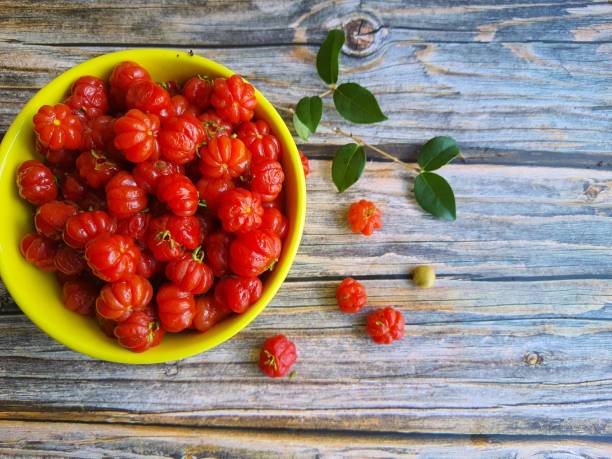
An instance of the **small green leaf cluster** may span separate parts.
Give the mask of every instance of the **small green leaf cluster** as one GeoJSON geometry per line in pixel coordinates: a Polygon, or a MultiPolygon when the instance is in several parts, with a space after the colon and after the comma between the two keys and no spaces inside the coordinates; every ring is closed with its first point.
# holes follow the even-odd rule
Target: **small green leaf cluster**
{"type": "MultiPolygon", "coordinates": [[[[348,82],[337,85],[339,74],[339,55],[346,38],[342,30],[330,30],[317,55],[316,66],[319,76],[328,85],[329,90],[321,96],[308,96],[301,99],[296,106],[293,115],[293,125],[298,136],[305,141],[316,132],[322,117],[323,109],[322,96],[332,93],[334,105],[339,114],[348,121],[359,124],[369,124],[383,121],[387,119],[374,95],[367,89],[354,82],[348,82]]],[[[415,179],[414,194],[419,205],[428,213],[445,220],[455,220],[456,216],[455,198],[452,188],[444,178],[433,172],[456,158],[461,153],[454,139],[444,136],[431,138],[422,148],[418,160],[418,174],[415,179]]],[[[364,148],[365,143],[350,143],[338,148],[332,166],[332,179],[339,192],[343,192],[359,180],[365,168],[367,158],[364,148]]]]}
{"type": "MultiPolygon", "coordinates": [[[[369,124],[386,120],[387,118],[383,113],[376,99],[369,90],[354,82],[349,82],[337,85],[339,73],[339,55],[345,40],[345,36],[343,30],[331,30],[321,46],[317,55],[316,65],[319,76],[330,88],[328,93],[332,93],[335,107],[339,114],[350,122],[362,124],[369,124]]],[[[296,132],[301,139],[307,141],[310,135],[315,133],[321,119],[323,106],[321,96],[306,96],[299,101],[294,111],[293,122],[296,132]]]]}

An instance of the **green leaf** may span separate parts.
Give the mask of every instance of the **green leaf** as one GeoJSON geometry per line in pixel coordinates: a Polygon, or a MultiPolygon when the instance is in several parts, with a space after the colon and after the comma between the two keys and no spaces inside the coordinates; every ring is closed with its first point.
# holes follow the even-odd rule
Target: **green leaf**
{"type": "Polygon", "coordinates": [[[446,136],[441,136],[430,139],[421,149],[420,154],[418,159],[418,163],[421,168],[426,171],[432,171],[438,169],[451,161],[459,155],[460,151],[454,139],[446,136]]]}
{"type": "Polygon", "coordinates": [[[366,163],[366,155],[363,147],[354,143],[349,143],[339,148],[335,155],[332,166],[332,179],[339,192],[343,192],[356,182],[362,174],[366,163]]]}
{"type": "Polygon", "coordinates": [[[318,96],[313,96],[311,97],[305,97],[300,100],[297,105],[294,113],[293,120],[294,126],[299,137],[306,141],[310,135],[315,133],[321,119],[323,110],[322,99],[318,96]]]}
{"type": "Polygon", "coordinates": [[[338,81],[339,65],[339,53],[345,41],[345,35],[343,30],[335,29],[329,32],[325,40],[321,46],[317,55],[316,67],[320,77],[326,84],[334,84],[338,81]]]}
{"type": "Polygon", "coordinates": [[[309,128],[299,119],[298,115],[294,111],[293,118],[293,125],[296,132],[299,137],[305,141],[307,141],[311,132],[309,128]]]}
{"type": "Polygon", "coordinates": [[[456,220],[455,196],[452,189],[448,183],[443,177],[431,172],[423,172],[416,177],[414,188],[415,197],[420,206],[427,212],[439,218],[446,220],[456,220]]]}
{"type": "Polygon", "coordinates": [[[333,98],[336,109],[344,118],[352,122],[362,124],[370,124],[386,120],[387,118],[382,112],[376,99],[369,90],[355,83],[344,83],[337,87],[333,94],[333,98]]]}

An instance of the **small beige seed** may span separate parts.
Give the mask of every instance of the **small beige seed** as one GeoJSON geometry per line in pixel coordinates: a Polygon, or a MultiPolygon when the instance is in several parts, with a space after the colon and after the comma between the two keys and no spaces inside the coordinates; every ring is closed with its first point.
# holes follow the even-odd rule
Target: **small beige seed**
{"type": "Polygon", "coordinates": [[[413,272],[413,282],[419,287],[424,288],[428,288],[432,287],[435,281],[436,277],[433,267],[429,266],[417,266],[413,272]]]}

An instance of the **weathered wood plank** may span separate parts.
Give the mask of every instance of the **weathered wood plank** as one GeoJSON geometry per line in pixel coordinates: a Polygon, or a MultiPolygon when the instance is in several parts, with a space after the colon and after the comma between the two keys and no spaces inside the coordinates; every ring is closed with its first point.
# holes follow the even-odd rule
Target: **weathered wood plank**
{"type": "Polygon", "coordinates": [[[611,228],[612,202],[610,191],[612,172],[608,171],[490,166],[450,165],[442,172],[455,189],[459,216],[456,222],[449,224],[424,216],[410,194],[411,180],[389,163],[369,163],[363,179],[347,192],[336,196],[329,177],[330,162],[314,162],[314,171],[308,182],[309,210],[307,216],[307,231],[294,270],[302,276],[358,274],[360,265],[366,267],[368,274],[405,274],[416,264],[427,262],[436,264],[440,273],[482,280],[501,278],[517,280],[542,277],[573,276],[592,278],[609,278],[612,268],[609,246],[611,228]],[[369,238],[349,234],[345,221],[345,213],[349,203],[366,196],[379,204],[383,210],[384,230],[369,238]]]}
{"type": "Polygon", "coordinates": [[[18,311],[18,308],[9,294],[0,278],[0,315],[14,313],[18,311]]]}
{"type": "Polygon", "coordinates": [[[221,47],[247,45],[252,46],[289,43],[320,43],[329,27],[343,23],[360,14],[376,19],[377,33],[383,37],[391,30],[399,30],[405,39],[416,41],[550,41],[609,41],[612,36],[611,7],[604,0],[590,1],[529,1],[517,0],[502,2],[488,0],[463,4],[447,0],[423,0],[406,3],[400,0],[318,2],[313,0],[301,2],[242,1],[228,2],[218,1],[185,3],[177,1],[162,2],[134,1],[129,9],[119,0],[100,2],[84,2],[70,1],[41,3],[34,0],[0,2],[3,13],[0,17],[0,40],[12,43],[64,44],[93,42],[92,36],[100,43],[122,45],[145,44],[173,44],[187,46],[216,45],[221,47]]]}
{"type": "Polygon", "coordinates": [[[480,436],[470,437],[438,437],[398,435],[360,435],[341,433],[314,433],[198,428],[146,427],[121,425],[18,422],[0,422],[0,454],[29,456],[34,455],[55,456],[152,458],[157,457],[231,457],[302,458],[359,457],[428,457],[445,458],[468,457],[508,459],[518,457],[566,457],[590,459],[608,457],[612,451],[609,443],[592,439],[558,438],[552,439],[504,438],[480,436]]]}
{"type": "MultiPolygon", "coordinates": [[[[346,77],[365,84],[376,94],[390,120],[375,126],[347,126],[329,109],[319,134],[311,139],[310,146],[336,145],[344,140],[329,131],[332,125],[344,126],[378,144],[390,144],[399,152],[413,157],[417,145],[441,132],[454,136],[461,144],[468,160],[485,161],[513,155],[517,164],[527,157],[533,163],[546,154],[575,163],[574,152],[592,168],[602,160],[609,167],[606,154],[610,149],[609,118],[612,102],[608,83],[612,75],[611,44],[578,43],[574,44],[544,43],[513,44],[495,43],[435,43],[417,44],[398,38],[366,58],[344,57],[343,62],[346,77]]],[[[263,47],[255,52],[247,48],[212,49],[195,47],[195,52],[218,60],[247,76],[278,106],[291,106],[303,95],[321,92],[323,88],[313,68],[315,48],[311,47],[263,47]]],[[[0,130],[5,130],[26,100],[39,88],[60,72],[88,58],[117,48],[73,47],[53,47],[37,45],[1,44],[0,49],[0,67],[5,69],[0,76],[0,130]]]]}
{"type": "Polygon", "coordinates": [[[0,324],[0,390],[1,419],[17,419],[28,416],[65,420],[79,411],[80,418],[89,420],[219,426],[318,428],[449,433],[609,435],[612,431],[611,358],[608,346],[612,333],[609,320],[581,319],[524,319],[501,322],[483,321],[456,323],[407,324],[407,338],[390,347],[374,346],[363,334],[363,313],[354,319],[334,311],[310,311],[306,306],[288,319],[272,310],[236,338],[207,353],[179,362],[163,365],[129,367],[90,360],[65,349],[39,333],[33,333],[33,327],[23,316],[4,317],[0,324]],[[260,343],[275,330],[282,330],[294,339],[299,349],[298,377],[290,381],[271,381],[260,374],[255,364],[260,343]]]}
{"type": "MultiPolygon", "coordinates": [[[[368,304],[373,307],[392,305],[398,306],[404,310],[412,324],[445,323],[454,323],[476,321],[499,321],[532,318],[551,318],[612,319],[612,289],[609,280],[529,280],[517,282],[497,281],[472,281],[451,276],[439,277],[433,290],[416,289],[408,279],[382,279],[356,275],[366,287],[368,294],[368,304]]],[[[340,280],[327,280],[309,281],[289,279],[256,324],[260,327],[272,328],[289,326],[286,321],[307,316],[304,322],[325,323],[328,327],[349,326],[353,321],[352,316],[336,314],[335,290],[340,280]]],[[[6,292],[1,297],[4,304],[0,314],[18,314],[19,310],[6,292]]],[[[298,328],[303,325],[301,319],[294,327],[298,328]]]]}
{"type": "MultiPolygon", "coordinates": [[[[328,132],[332,125],[346,126],[330,112],[305,150],[316,160],[309,181],[309,211],[305,238],[289,280],[273,303],[248,330],[215,350],[178,363],[131,368],[88,360],[51,341],[20,315],[0,285],[0,368],[0,417],[10,419],[145,423],[235,427],[469,433],[611,435],[611,258],[609,248],[612,221],[610,112],[612,108],[612,4],[586,1],[538,2],[484,0],[461,6],[449,0],[416,1],[407,6],[400,1],[268,2],[193,2],[188,8],[173,2],[136,2],[128,10],[122,2],[0,2],[0,132],[5,130],[26,100],[58,73],[90,57],[130,46],[179,46],[222,62],[249,77],[276,105],[291,106],[300,96],[323,90],[312,65],[316,49],[328,30],[366,11],[374,24],[373,45],[359,57],[349,45],[342,60],[345,77],[365,84],[376,93],[390,120],[376,126],[352,127],[354,132],[412,161],[421,142],[442,132],[457,138],[468,161],[443,170],[457,192],[459,220],[450,225],[424,216],[410,196],[410,180],[388,163],[369,163],[365,178],[348,193],[336,195],[329,180],[329,159],[342,139],[328,132]],[[337,313],[333,296],[335,284],[345,274],[364,279],[372,305],[397,304],[409,322],[407,339],[389,348],[374,347],[363,335],[364,312],[355,317],[337,313]],[[254,363],[263,337],[282,330],[294,337],[300,350],[299,377],[292,381],[269,381],[259,374],[254,363]],[[368,239],[349,234],[343,219],[348,203],[365,196],[384,208],[385,230],[368,239]],[[434,290],[413,289],[406,276],[416,264],[434,264],[440,277],[434,290]]],[[[199,453],[227,450],[246,455],[232,438],[210,430],[199,444],[179,429],[147,449],[148,433],[121,426],[125,440],[105,441],[122,433],[104,425],[88,452],[170,454],[187,444],[199,453]]],[[[420,452],[403,437],[368,437],[347,447],[302,435],[290,450],[297,455],[411,455],[420,452]]],[[[605,458],[610,452],[595,445],[568,440],[530,449],[464,449],[467,454],[499,457],[560,451],[605,458]]],[[[270,433],[262,436],[251,450],[267,455],[284,454],[270,433]]],[[[0,448],[54,452],[18,439],[4,445],[0,426],[0,448]]],[[[72,432],[52,450],[70,453],[70,443],[88,440],[72,432]]],[[[468,447],[454,444],[429,454],[442,458],[468,447]]],[[[42,425],[27,423],[46,439],[42,425]]]]}

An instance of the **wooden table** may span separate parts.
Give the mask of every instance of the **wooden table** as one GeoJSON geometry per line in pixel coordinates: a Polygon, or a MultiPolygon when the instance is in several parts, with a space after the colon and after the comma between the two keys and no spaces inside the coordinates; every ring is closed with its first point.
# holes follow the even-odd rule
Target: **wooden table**
{"type": "Polygon", "coordinates": [[[152,46],[189,50],[221,62],[247,76],[275,105],[291,106],[303,95],[323,92],[313,65],[316,51],[330,28],[345,25],[351,33],[342,58],[343,75],[372,89],[390,120],[371,126],[348,126],[328,109],[320,133],[302,148],[311,158],[312,173],[308,178],[308,214],[304,239],[289,278],[270,307],[239,336],[203,355],[162,365],[126,366],[93,360],[70,351],[41,332],[25,318],[3,289],[0,297],[0,454],[64,454],[124,456],[388,456],[422,454],[428,457],[611,457],[612,421],[612,4],[602,1],[494,1],[458,2],[445,0],[296,2],[264,0],[183,5],[170,1],[40,2],[0,1],[0,132],[4,132],[25,102],[53,77],[83,60],[117,49],[152,46]],[[458,221],[451,223],[431,219],[415,205],[410,178],[403,171],[371,154],[363,179],[346,193],[337,195],[330,179],[330,157],[343,140],[330,132],[337,125],[407,160],[414,161],[419,145],[432,136],[446,134],[458,139],[465,157],[442,171],[457,193],[458,221]],[[365,311],[356,317],[338,313],[333,289],[348,274],[361,280],[368,289],[370,306],[394,305],[405,312],[407,337],[390,347],[373,345],[364,334],[365,311]],[[255,364],[262,339],[280,331],[292,337],[299,348],[298,376],[292,380],[270,380],[260,374],[255,364]],[[363,197],[376,201],[384,211],[384,230],[367,239],[350,233],[344,221],[348,203],[363,197]],[[419,264],[435,265],[439,280],[432,290],[416,290],[407,276],[419,264]]]}

